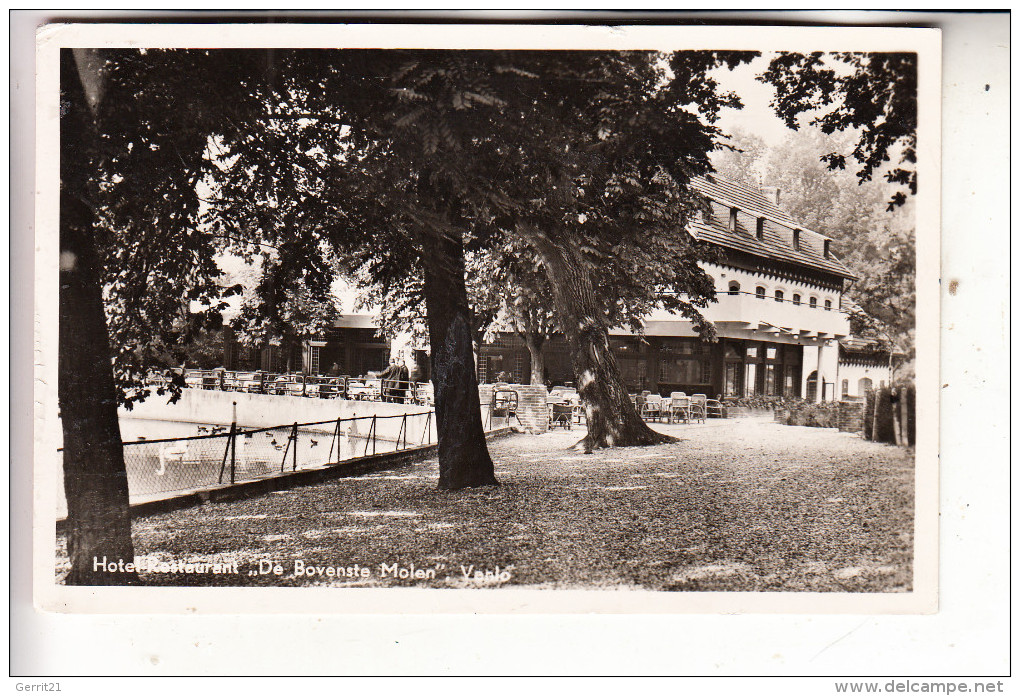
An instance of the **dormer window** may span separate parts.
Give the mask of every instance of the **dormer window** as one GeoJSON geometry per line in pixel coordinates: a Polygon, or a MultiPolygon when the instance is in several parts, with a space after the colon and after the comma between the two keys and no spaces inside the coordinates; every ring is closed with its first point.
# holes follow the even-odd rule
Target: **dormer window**
{"type": "Polygon", "coordinates": [[[756,225],[756,236],[759,241],[764,239],[765,230],[764,226],[765,220],[764,218],[757,218],[756,225]]]}
{"type": "Polygon", "coordinates": [[[738,208],[735,207],[731,207],[729,217],[729,232],[736,232],[737,228],[737,220],[738,208]]]}
{"type": "Polygon", "coordinates": [[[823,245],[823,255],[826,259],[830,258],[831,250],[831,239],[825,239],[823,245]]]}
{"type": "Polygon", "coordinates": [[[799,250],[800,248],[800,237],[801,229],[793,229],[793,248],[799,250]]]}

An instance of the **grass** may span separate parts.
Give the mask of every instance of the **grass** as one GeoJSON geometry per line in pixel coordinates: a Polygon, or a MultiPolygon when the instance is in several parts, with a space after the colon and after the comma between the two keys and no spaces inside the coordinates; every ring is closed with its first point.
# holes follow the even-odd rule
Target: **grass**
{"type": "MultiPolygon", "coordinates": [[[[508,586],[587,589],[630,588],[691,591],[823,591],[886,592],[911,590],[914,458],[907,451],[831,430],[791,426],[750,419],[739,419],[700,426],[656,426],[682,441],[654,447],[610,449],[586,455],[567,450],[584,432],[513,436],[490,444],[501,486],[457,492],[438,491],[436,460],[397,470],[276,493],[254,499],[206,505],[134,521],[136,553],[151,560],[237,561],[240,574],[142,574],[148,584],[258,586],[420,586],[443,587],[508,586]],[[371,568],[369,578],[295,576],[292,571],[296,559],[313,566],[371,568]],[[389,577],[379,566],[433,570],[424,577],[389,577]],[[284,574],[258,574],[259,560],[280,564],[284,574]],[[493,571],[492,576],[475,578],[474,571],[493,571]]],[[[58,577],[67,571],[67,559],[58,540],[58,577]]]]}

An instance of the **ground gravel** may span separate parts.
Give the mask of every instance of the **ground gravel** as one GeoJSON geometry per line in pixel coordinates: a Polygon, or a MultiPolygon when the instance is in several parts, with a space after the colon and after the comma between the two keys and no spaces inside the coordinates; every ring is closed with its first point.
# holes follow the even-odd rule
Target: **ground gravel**
{"type": "MultiPolygon", "coordinates": [[[[145,583],[176,585],[527,587],[590,589],[626,588],[683,591],[800,591],[903,592],[912,589],[914,468],[912,452],[828,429],[788,426],[748,417],[695,425],[655,425],[681,441],[653,447],[609,449],[587,455],[569,450],[584,430],[509,437],[489,444],[501,486],[456,492],[437,491],[438,468],[435,459],[397,470],[288,490],[246,500],[209,504],[134,521],[136,554],[149,561],[237,562],[238,574],[142,573],[145,583]],[[297,561],[323,570],[312,577],[293,573],[297,561]],[[261,568],[279,565],[283,574],[259,573],[261,568]]],[[[58,578],[67,572],[63,539],[58,539],[58,578]]]]}

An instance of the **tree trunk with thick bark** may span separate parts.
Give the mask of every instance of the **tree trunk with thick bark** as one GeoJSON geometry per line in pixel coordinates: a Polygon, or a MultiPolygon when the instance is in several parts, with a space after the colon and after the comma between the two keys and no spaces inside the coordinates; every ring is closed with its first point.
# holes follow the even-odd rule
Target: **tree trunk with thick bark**
{"type": "Polygon", "coordinates": [[[61,123],[61,154],[58,395],[63,433],[64,486],[67,503],[68,552],[72,566],[66,584],[85,585],[126,584],[137,582],[136,573],[121,572],[120,563],[134,563],[126,469],[120,435],[110,347],[101,291],[101,263],[95,245],[95,215],[86,202],[86,185],[92,165],[97,126],[86,101],[72,50],[61,50],[62,96],[68,110],[61,123]],[[119,567],[118,572],[103,571],[104,567],[119,567]]]}
{"type": "Polygon", "coordinates": [[[439,488],[449,490],[498,484],[484,434],[472,343],[472,334],[465,278],[464,252],[461,240],[427,235],[423,241],[424,287],[431,352],[432,380],[434,385],[440,470],[439,488]]]}
{"type": "Polygon", "coordinates": [[[538,335],[529,331],[523,338],[530,354],[530,363],[531,375],[530,384],[534,386],[544,386],[545,382],[544,375],[545,371],[544,358],[544,348],[546,340],[545,336],[538,335]]]}
{"type": "Polygon", "coordinates": [[[572,355],[572,367],[577,380],[578,392],[585,411],[588,433],[575,447],[587,452],[606,447],[652,445],[676,441],[673,437],[654,431],[641,419],[624,386],[616,359],[610,350],[609,333],[603,305],[598,296],[592,278],[579,250],[567,240],[557,239],[556,244],[538,236],[534,241],[547,268],[555,305],[572,355]]]}

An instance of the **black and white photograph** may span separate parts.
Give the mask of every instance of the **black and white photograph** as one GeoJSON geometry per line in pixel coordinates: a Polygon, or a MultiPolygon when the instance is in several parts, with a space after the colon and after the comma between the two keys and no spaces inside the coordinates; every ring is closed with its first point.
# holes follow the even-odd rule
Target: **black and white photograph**
{"type": "Polygon", "coordinates": [[[938,163],[938,41],[925,28],[832,42],[832,50],[806,50],[795,32],[790,41],[649,44],[516,46],[501,34],[490,48],[455,33],[448,47],[377,47],[357,43],[265,45],[242,31],[217,48],[188,43],[188,27],[151,27],[140,41],[66,25],[46,38],[52,89],[40,93],[40,118],[52,115],[50,198],[60,232],[39,249],[37,293],[49,293],[56,393],[49,393],[36,474],[53,486],[36,520],[51,516],[52,586],[331,589],[348,604],[364,589],[428,589],[437,597],[537,589],[584,607],[654,595],[681,607],[726,607],[727,593],[852,610],[931,612],[935,605],[937,435],[922,436],[938,416],[932,393],[938,338],[919,344],[918,259],[937,259],[938,219],[919,215],[918,200],[938,200],[938,181],[923,173],[938,163]]]}

